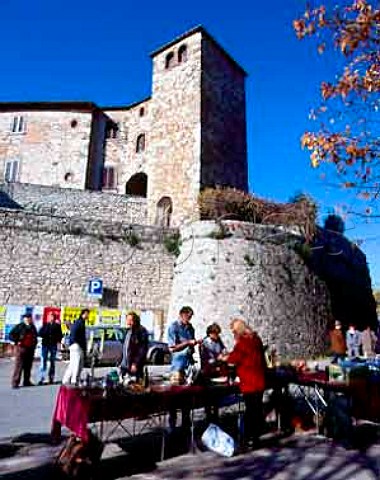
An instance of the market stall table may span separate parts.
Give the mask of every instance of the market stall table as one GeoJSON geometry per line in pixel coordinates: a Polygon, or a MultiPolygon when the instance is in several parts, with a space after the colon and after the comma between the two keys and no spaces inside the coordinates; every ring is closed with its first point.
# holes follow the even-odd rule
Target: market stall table
{"type": "Polygon", "coordinates": [[[357,420],[366,420],[378,423],[380,422],[380,381],[375,379],[349,376],[348,381],[330,379],[325,371],[318,372],[300,372],[288,379],[289,384],[294,384],[301,393],[310,408],[316,416],[317,429],[320,425],[320,411],[327,408],[332,394],[341,395],[345,396],[350,403],[352,416],[357,420]]]}
{"type": "Polygon", "coordinates": [[[73,433],[85,442],[89,440],[88,424],[100,424],[98,435],[104,441],[104,422],[116,422],[116,427],[121,426],[128,435],[135,435],[135,429],[130,430],[122,424],[126,419],[130,419],[134,422],[139,419],[154,420],[157,427],[161,427],[163,433],[162,456],[164,447],[164,428],[168,410],[188,408],[191,412],[191,424],[192,444],[194,439],[194,424],[193,413],[195,409],[204,407],[208,405],[220,405],[226,397],[235,396],[237,402],[239,397],[238,387],[234,385],[220,385],[207,387],[199,386],[167,386],[157,385],[139,393],[120,388],[111,389],[107,392],[100,388],[81,388],[65,386],[61,386],[58,392],[52,425],[52,435],[55,440],[59,440],[61,432],[61,426],[65,426],[73,433]]]}

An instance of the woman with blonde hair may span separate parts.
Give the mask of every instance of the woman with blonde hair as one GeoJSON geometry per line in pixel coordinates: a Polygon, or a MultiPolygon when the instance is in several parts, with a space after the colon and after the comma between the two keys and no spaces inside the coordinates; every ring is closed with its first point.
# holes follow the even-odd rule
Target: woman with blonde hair
{"type": "Polygon", "coordinates": [[[235,339],[235,344],[233,350],[227,355],[220,357],[225,361],[236,366],[236,371],[240,381],[240,389],[243,395],[245,405],[244,426],[244,446],[252,448],[256,447],[260,436],[263,430],[264,421],[263,410],[263,394],[265,387],[266,364],[263,345],[261,339],[257,333],[251,329],[243,319],[239,318],[233,318],[230,323],[230,327],[235,339]]]}

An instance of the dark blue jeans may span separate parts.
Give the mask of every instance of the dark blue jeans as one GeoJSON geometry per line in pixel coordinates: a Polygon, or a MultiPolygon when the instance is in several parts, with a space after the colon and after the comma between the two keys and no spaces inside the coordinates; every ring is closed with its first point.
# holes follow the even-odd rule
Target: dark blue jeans
{"type": "Polygon", "coordinates": [[[48,374],[50,382],[54,382],[55,368],[55,363],[57,351],[57,345],[51,346],[46,346],[42,345],[41,354],[40,378],[40,381],[44,381],[46,374],[47,368],[47,364],[48,360],[50,361],[49,368],[49,372],[48,374]]]}

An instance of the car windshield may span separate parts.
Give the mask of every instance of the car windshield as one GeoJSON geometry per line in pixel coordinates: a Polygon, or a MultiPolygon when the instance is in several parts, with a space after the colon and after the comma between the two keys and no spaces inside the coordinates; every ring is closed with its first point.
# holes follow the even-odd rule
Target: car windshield
{"type": "Polygon", "coordinates": [[[114,341],[118,341],[123,342],[125,337],[125,329],[121,328],[109,327],[102,327],[98,328],[90,328],[86,329],[86,334],[87,338],[92,338],[93,340],[114,341]]]}

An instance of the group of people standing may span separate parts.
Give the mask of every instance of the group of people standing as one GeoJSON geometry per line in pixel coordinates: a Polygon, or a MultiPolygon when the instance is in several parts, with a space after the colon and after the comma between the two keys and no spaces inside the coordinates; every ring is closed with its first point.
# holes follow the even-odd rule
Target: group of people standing
{"type": "Polygon", "coordinates": [[[38,336],[42,338],[41,355],[41,361],[38,384],[41,385],[45,382],[46,375],[48,372],[49,383],[54,383],[56,357],[58,346],[62,339],[61,325],[57,322],[57,317],[52,311],[48,316],[47,321],[38,332],[33,322],[32,314],[28,313],[23,315],[22,322],[18,324],[11,330],[9,335],[11,340],[15,345],[15,364],[12,379],[12,388],[17,389],[20,385],[22,375],[23,377],[23,387],[32,386],[31,378],[31,372],[38,336]],[[49,370],[47,373],[47,367],[49,361],[49,370]]]}
{"type": "MultiPolygon", "coordinates": [[[[41,361],[38,384],[41,385],[45,383],[46,375],[50,384],[54,383],[55,373],[55,365],[58,347],[62,340],[62,333],[61,326],[54,313],[50,313],[45,324],[37,332],[31,313],[24,313],[22,321],[13,328],[10,333],[10,339],[15,345],[15,358],[14,369],[11,382],[12,388],[18,389],[23,375],[23,387],[35,385],[31,380],[31,371],[36,348],[39,336],[42,340],[41,355],[41,361]]],[[[142,378],[148,347],[148,331],[140,324],[140,317],[134,312],[129,312],[126,317],[127,332],[124,340],[123,353],[120,369],[123,375],[129,374],[138,378],[142,378]]],[[[69,352],[69,362],[62,379],[63,384],[78,385],[85,361],[87,350],[86,323],[90,313],[88,309],[83,309],[75,322],[71,324],[68,338],[69,352]]]]}
{"type": "MultiPolygon", "coordinates": [[[[228,352],[221,338],[221,327],[214,322],[206,328],[206,336],[200,340],[196,340],[194,328],[191,323],[193,312],[191,307],[185,306],[180,309],[178,319],[169,325],[168,334],[169,348],[172,354],[171,373],[171,382],[180,384],[185,382],[188,369],[194,362],[193,357],[197,344],[200,349],[201,373],[205,379],[225,374],[227,370],[227,365],[234,365],[240,381],[239,385],[245,402],[244,436],[247,444],[256,443],[261,433],[264,424],[263,413],[263,395],[265,388],[266,363],[262,340],[240,317],[232,319],[230,326],[235,341],[233,349],[228,352]]],[[[39,384],[43,384],[48,373],[49,384],[54,382],[57,347],[62,339],[61,327],[53,313],[49,314],[48,320],[38,332],[33,323],[32,315],[27,313],[23,317],[22,322],[14,327],[9,336],[16,346],[15,366],[12,381],[12,388],[19,388],[22,372],[24,386],[33,385],[30,379],[32,364],[38,336],[42,337],[41,364],[39,374],[39,384]],[[47,373],[47,362],[51,365],[47,373]]],[[[129,375],[142,379],[148,351],[148,332],[141,324],[139,316],[134,312],[129,312],[126,317],[127,332],[124,340],[122,360],[120,366],[122,376],[129,375]]],[[[84,309],[77,320],[71,325],[69,339],[70,360],[62,379],[62,384],[78,384],[83,367],[87,348],[86,330],[85,325],[89,315],[89,309],[84,309]]],[[[169,412],[170,424],[174,428],[176,421],[176,411],[169,412]]],[[[183,409],[182,422],[184,427],[189,418],[183,409]]]]}
{"type": "MultiPolygon", "coordinates": [[[[265,389],[266,369],[266,362],[263,344],[258,334],[249,327],[242,318],[232,318],[230,325],[230,329],[234,337],[234,348],[228,353],[220,337],[221,331],[220,325],[213,323],[206,330],[207,337],[201,340],[196,340],[194,328],[191,324],[193,313],[191,307],[186,306],[181,308],[178,319],[169,326],[168,336],[169,344],[172,354],[172,379],[180,383],[184,381],[186,371],[193,362],[194,347],[198,344],[200,348],[201,372],[206,378],[220,375],[225,365],[235,365],[236,373],[240,380],[239,387],[245,403],[244,428],[244,443],[250,447],[255,446],[262,432],[264,424],[263,405],[263,394],[265,389]]],[[[175,412],[170,412],[170,419],[172,426],[175,421],[175,412]]]]}
{"type": "Polygon", "coordinates": [[[380,325],[376,335],[368,325],[363,331],[357,330],[355,324],[350,324],[345,334],[342,329],[342,325],[340,321],[335,321],[335,327],[330,333],[330,349],[333,356],[333,363],[337,363],[339,360],[347,357],[352,358],[356,358],[360,356],[367,358],[373,358],[378,354],[380,354],[380,325]]]}

